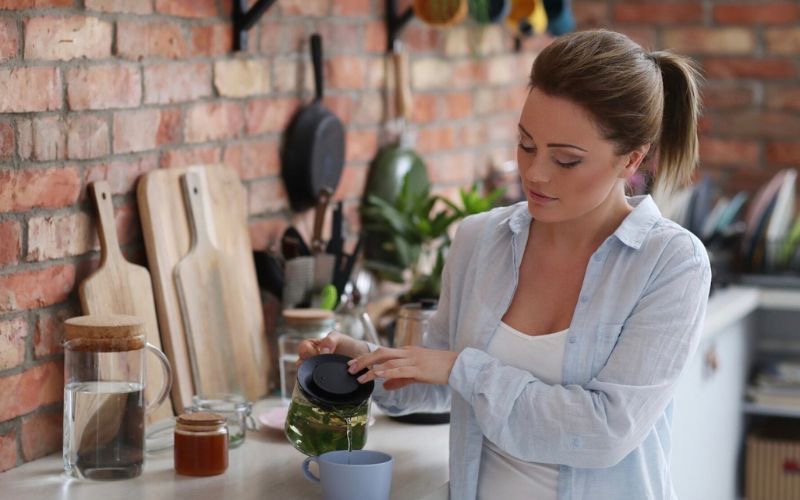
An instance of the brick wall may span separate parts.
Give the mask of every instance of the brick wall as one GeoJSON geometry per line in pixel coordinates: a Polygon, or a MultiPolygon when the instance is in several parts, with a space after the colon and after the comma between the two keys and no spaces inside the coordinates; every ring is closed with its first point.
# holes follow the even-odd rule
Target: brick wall
{"type": "MultiPolygon", "coordinates": [[[[126,253],[133,262],[145,262],[133,187],[138,176],[151,170],[195,163],[222,162],[237,170],[247,188],[253,246],[265,247],[292,218],[279,175],[279,135],[296,108],[310,97],[311,75],[306,39],[315,30],[325,36],[327,103],[347,124],[347,164],[336,198],[345,200],[351,228],[357,226],[356,210],[370,160],[383,140],[385,51],[382,0],[280,0],[251,32],[249,52],[231,55],[230,0],[0,0],[0,471],[60,449],[62,386],[61,321],[78,313],[77,286],[98,264],[98,244],[85,187],[93,180],[108,179],[114,191],[118,230],[126,253]]],[[[704,170],[719,176],[729,190],[756,187],[778,167],[800,163],[800,87],[797,74],[800,45],[797,3],[760,1],[743,10],[739,3],[574,0],[580,26],[613,26],[649,46],[671,46],[699,57],[712,79],[706,93],[703,151],[704,170]]],[[[532,57],[546,39],[529,40],[520,54],[513,53],[511,37],[500,28],[479,29],[465,24],[442,32],[413,21],[403,37],[412,54],[411,71],[416,103],[412,128],[438,190],[449,193],[485,173],[490,159],[501,161],[512,157],[517,118],[532,57]]]]}
{"type": "MultiPolygon", "coordinates": [[[[135,262],[145,262],[134,192],[137,177],[151,170],[195,163],[222,162],[237,170],[247,188],[253,245],[263,248],[292,218],[279,174],[279,136],[297,107],[311,97],[312,82],[307,39],[316,30],[324,36],[327,81],[326,102],[347,125],[347,164],[336,198],[345,200],[351,229],[357,226],[356,210],[366,177],[368,163],[384,139],[385,32],[382,20],[383,0],[280,0],[251,32],[248,53],[231,54],[230,0],[0,0],[0,471],[60,449],[63,356],[60,348],[62,319],[78,313],[77,286],[98,264],[98,243],[86,186],[93,180],[108,179],[114,191],[118,227],[126,255],[135,262]]],[[[413,127],[417,146],[430,162],[430,175],[442,192],[470,183],[476,172],[485,172],[490,156],[502,161],[510,156],[519,104],[524,97],[525,79],[538,41],[529,42],[526,51],[515,55],[511,38],[500,28],[479,30],[462,26],[443,33],[413,22],[403,37],[413,55],[411,69],[417,101],[413,127]]]]}
{"type": "Polygon", "coordinates": [[[701,129],[701,173],[716,176],[726,193],[757,189],[783,167],[800,167],[800,4],[797,0],[779,1],[715,0],[693,1],[575,0],[576,16],[581,27],[609,27],[628,34],[644,45],[653,48],[668,48],[690,55],[700,62],[708,80],[704,93],[705,114],[701,129]]]}

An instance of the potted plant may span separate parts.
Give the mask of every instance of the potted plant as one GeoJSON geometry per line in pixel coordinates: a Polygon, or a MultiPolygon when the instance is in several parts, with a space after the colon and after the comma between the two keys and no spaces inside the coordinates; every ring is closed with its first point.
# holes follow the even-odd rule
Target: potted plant
{"type": "Polygon", "coordinates": [[[365,232],[381,242],[383,252],[380,259],[367,259],[364,265],[384,279],[398,283],[410,283],[410,289],[400,297],[400,302],[411,302],[423,299],[438,299],[441,289],[441,277],[447,250],[451,242],[450,228],[453,224],[467,216],[490,210],[505,191],[499,188],[486,195],[482,195],[477,184],[473,184],[469,190],[460,189],[460,205],[440,196],[432,194],[428,186],[416,190],[411,188],[407,176],[398,195],[392,203],[376,195],[368,195],[362,210],[365,232]]]}

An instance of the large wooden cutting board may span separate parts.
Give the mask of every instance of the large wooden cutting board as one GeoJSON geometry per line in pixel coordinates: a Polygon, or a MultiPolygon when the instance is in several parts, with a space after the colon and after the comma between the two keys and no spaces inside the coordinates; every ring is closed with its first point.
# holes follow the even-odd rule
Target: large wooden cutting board
{"type": "Polygon", "coordinates": [[[236,364],[233,355],[232,340],[239,326],[237,320],[240,314],[241,305],[235,292],[236,284],[232,271],[235,263],[212,242],[205,203],[207,197],[198,173],[185,173],[182,180],[185,204],[188,210],[192,239],[190,251],[177,265],[174,273],[194,382],[197,391],[204,394],[223,393],[241,393],[236,364]]]}
{"type": "MultiPolygon", "coordinates": [[[[154,301],[153,289],[150,275],[146,268],[128,262],[122,254],[117,236],[111,190],[107,182],[99,181],[91,184],[91,191],[98,214],[98,230],[101,247],[101,263],[98,269],[80,284],[79,293],[83,313],[89,315],[125,314],[140,317],[145,323],[147,342],[160,349],[161,345],[154,301]]],[[[161,364],[152,354],[147,354],[146,359],[145,395],[148,402],[155,399],[164,382],[161,364]]],[[[166,401],[147,416],[149,423],[173,416],[172,404],[166,401]]]]}
{"type": "Polygon", "coordinates": [[[180,260],[189,253],[191,241],[190,227],[181,187],[181,177],[188,172],[197,173],[207,195],[209,238],[219,251],[231,257],[237,263],[229,273],[235,276],[242,309],[238,331],[232,332],[234,357],[241,374],[243,395],[252,400],[263,397],[267,390],[268,360],[263,316],[247,224],[246,193],[235,171],[221,166],[212,165],[150,171],[140,180],[137,193],[145,243],[153,281],[164,350],[173,366],[175,381],[173,388],[173,403],[177,412],[191,404],[191,397],[195,392],[180,305],[173,272],[180,260]]]}

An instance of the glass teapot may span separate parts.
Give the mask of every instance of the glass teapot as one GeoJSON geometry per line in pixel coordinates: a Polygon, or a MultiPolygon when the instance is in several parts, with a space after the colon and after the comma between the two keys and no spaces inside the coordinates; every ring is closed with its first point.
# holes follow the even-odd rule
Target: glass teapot
{"type": "Polygon", "coordinates": [[[366,443],[370,404],[370,396],[374,388],[374,381],[362,385],[356,380],[361,373],[353,375],[349,373],[347,362],[352,358],[336,354],[323,354],[306,359],[299,368],[285,425],[285,432],[288,439],[296,449],[307,455],[315,456],[329,451],[361,449],[366,443]]]}

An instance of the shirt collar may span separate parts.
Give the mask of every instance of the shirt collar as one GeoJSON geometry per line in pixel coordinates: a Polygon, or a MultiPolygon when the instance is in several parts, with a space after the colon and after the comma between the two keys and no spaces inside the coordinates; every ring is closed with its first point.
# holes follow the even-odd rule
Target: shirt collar
{"type": "Polygon", "coordinates": [[[648,232],[661,217],[660,211],[650,195],[628,197],[628,201],[634,208],[623,221],[613,234],[618,239],[624,244],[638,250],[641,246],[648,232]]]}
{"type": "MultiPolygon", "coordinates": [[[[640,248],[648,232],[660,217],[661,213],[650,195],[642,195],[640,196],[628,197],[628,202],[633,206],[633,210],[623,221],[613,234],[618,239],[624,244],[635,249],[640,248]]],[[[528,228],[532,218],[527,207],[527,202],[523,201],[513,206],[511,213],[501,221],[501,225],[507,224],[512,233],[517,234],[528,228]]]]}
{"type": "Polygon", "coordinates": [[[509,229],[515,234],[519,234],[522,230],[526,230],[529,226],[532,218],[528,210],[527,201],[522,201],[513,206],[509,215],[501,220],[499,225],[501,226],[508,225],[509,229]]]}

